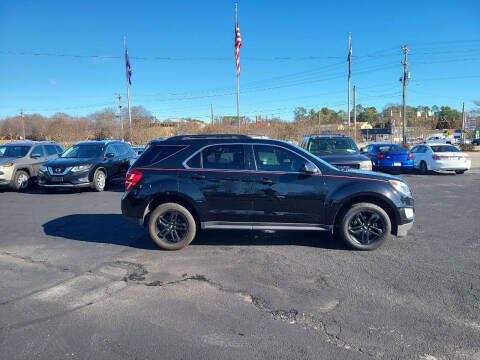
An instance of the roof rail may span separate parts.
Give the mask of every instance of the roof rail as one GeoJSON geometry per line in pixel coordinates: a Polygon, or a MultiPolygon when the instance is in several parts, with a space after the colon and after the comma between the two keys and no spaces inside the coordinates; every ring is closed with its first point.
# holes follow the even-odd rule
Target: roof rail
{"type": "Polygon", "coordinates": [[[207,134],[203,135],[179,135],[168,138],[168,140],[187,140],[206,139],[250,139],[251,137],[247,135],[237,134],[207,134]]]}

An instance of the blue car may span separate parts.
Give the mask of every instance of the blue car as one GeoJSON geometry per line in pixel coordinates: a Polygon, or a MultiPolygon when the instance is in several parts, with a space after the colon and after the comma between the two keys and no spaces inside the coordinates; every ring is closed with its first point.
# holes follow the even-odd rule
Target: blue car
{"type": "Polygon", "coordinates": [[[413,170],[414,166],[413,154],[406,150],[402,146],[395,144],[382,143],[380,144],[371,144],[361,149],[362,154],[367,156],[372,160],[373,170],[380,170],[396,172],[408,171],[413,170]]]}

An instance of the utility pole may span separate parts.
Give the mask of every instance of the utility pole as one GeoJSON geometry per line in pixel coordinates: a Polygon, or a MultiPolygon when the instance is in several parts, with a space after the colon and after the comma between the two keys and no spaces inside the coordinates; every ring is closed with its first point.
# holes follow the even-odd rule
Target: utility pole
{"type": "Polygon", "coordinates": [[[408,68],[407,55],[410,50],[408,48],[407,44],[402,45],[402,50],[404,54],[404,59],[402,62],[404,68],[404,72],[403,77],[401,79],[403,86],[403,101],[402,132],[403,144],[406,145],[406,123],[407,119],[406,114],[406,95],[408,74],[407,69],[408,68]]]}
{"type": "Polygon", "coordinates": [[[351,111],[350,104],[350,85],[351,73],[352,53],[351,33],[351,32],[349,32],[348,40],[349,42],[349,52],[348,57],[347,59],[349,64],[348,83],[348,97],[347,104],[348,110],[347,108],[348,124],[348,135],[350,135],[350,125],[351,121],[350,116],[350,109],[351,111]]]}
{"type": "Polygon", "coordinates": [[[126,36],[123,37],[124,43],[124,49],[126,64],[126,78],[127,100],[128,110],[129,120],[130,142],[130,144],[133,144],[133,138],[132,121],[131,117],[130,98],[130,85],[131,81],[130,77],[131,69],[129,61],[128,52],[126,42],[126,36]]]}
{"type": "Polygon", "coordinates": [[[20,109],[21,119],[22,123],[23,135],[23,140],[26,140],[25,126],[24,121],[24,113],[23,109],[20,109]]]}
{"type": "Polygon", "coordinates": [[[321,125],[320,116],[320,112],[319,110],[317,114],[318,118],[318,134],[322,133],[321,132],[321,125]]]}
{"type": "Polygon", "coordinates": [[[465,135],[464,135],[466,119],[465,107],[465,103],[463,101],[462,112],[462,122],[461,135],[462,145],[465,141],[465,135]]]}
{"type": "Polygon", "coordinates": [[[214,107],[212,103],[211,105],[211,123],[213,126],[214,122],[214,107]]]}
{"type": "Polygon", "coordinates": [[[353,89],[353,110],[354,128],[354,141],[356,142],[357,138],[356,140],[357,135],[356,122],[356,87],[354,84],[353,89]]]}
{"type": "Polygon", "coordinates": [[[124,140],[124,128],[123,124],[122,109],[121,94],[117,94],[118,103],[119,111],[119,118],[121,125],[121,136],[123,142],[124,140]]]}

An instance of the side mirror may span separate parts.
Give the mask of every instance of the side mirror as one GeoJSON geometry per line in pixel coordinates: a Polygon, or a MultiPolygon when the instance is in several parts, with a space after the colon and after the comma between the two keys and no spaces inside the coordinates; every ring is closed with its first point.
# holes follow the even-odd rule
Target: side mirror
{"type": "Polygon", "coordinates": [[[367,153],[368,152],[366,148],[367,147],[363,147],[360,149],[360,153],[367,153]]]}
{"type": "Polygon", "coordinates": [[[42,156],[38,153],[33,153],[32,155],[31,153],[31,158],[36,158],[34,159],[39,158],[42,156]]]}
{"type": "Polygon", "coordinates": [[[105,158],[112,158],[116,155],[113,153],[107,153],[105,156],[105,158]]]}
{"type": "Polygon", "coordinates": [[[303,167],[301,170],[301,171],[306,173],[309,174],[317,174],[319,171],[317,167],[312,163],[311,162],[307,162],[303,167]]]}

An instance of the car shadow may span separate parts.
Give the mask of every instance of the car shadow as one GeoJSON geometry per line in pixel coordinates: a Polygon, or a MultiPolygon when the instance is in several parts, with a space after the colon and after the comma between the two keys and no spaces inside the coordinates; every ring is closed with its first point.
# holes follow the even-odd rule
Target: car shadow
{"type": "MultiPolygon", "coordinates": [[[[131,224],[120,214],[74,214],[56,218],[42,225],[45,235],[73,240],[96,243],[105,243],[141,249],[156,250],[161,250],[150,238],[146,230],[131,224]]],[[[207,230],[199,231],[191,245],[198,246],[300,246],[340,250],[349,250],[346,246],[328,232],[306,231],[284,231],[272,232],[232,230],[207,230]]]]}

